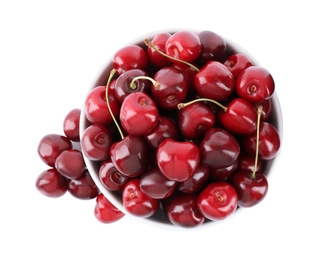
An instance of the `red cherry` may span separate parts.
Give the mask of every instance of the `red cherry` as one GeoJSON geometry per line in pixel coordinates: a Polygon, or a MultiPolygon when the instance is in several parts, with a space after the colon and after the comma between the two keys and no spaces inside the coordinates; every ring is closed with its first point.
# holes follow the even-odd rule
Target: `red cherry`
{"type": "Polygon", "coordinates": [[[192,176],[199,164],[200,160],[200,153],[198,147],[194,143],[190,142],[179,142],[171,139],[167,139],[161,143],[157,150],[157,154],[156,155],[158,167],[165,177],[169,178],[168,179],[180,182],[184,181],[188,179],[192,176]]]}
{"type": "Polygon", "coordinates": [[[124,188],[122,195],[122,199],[124,208],[131,214],[135,216],[140,217],[146,218],[151,216],[155,214],[159,209],[160,204],[159,200],[155,199],[152,198],[144,193],[140,188],[140,180],[138,179],[134,179],[130,181],[129,181],[124,188]]]}
{"type": "Polygon", "coordinates": [[[199,195],[197,201],[197,206],[201,214],[207,218],[211,220],[222,220],[227,218],[236,210],[238,201],[238,197],[235,189],[229,184],[225,182],[215,182],[208,185],[199,195]]]}
{"type": "Polygon", "coordinates": [[[244,54],[238,53],[237,53],[228,57],[223,63],[229,70],[234,76],[236,79],[240,73],[245,69],[251,66],[253,66],[253,64],[249,57],[244,54]]]}
{"type": "Polygon", "coordinates": [[[157,125],[159,116],[159,112],[157,107],[152,98],[151,98],[146,94],[142,92],[135,92],[128,95],[125,99],[121,107],[120,114],[120,120],[122,125],[127,132],[132,135],[143,135],[151,131],[157,125]]]}
{"type": "Polygon", "coordinates": [[[49,169],[44,171],[38,176],[36,180],[36,184],[35,184],[38,191],[39,191],[44,195],[53,198],[57,198],[62,196],[66,193],[67,189],[67,179],[62,175],[55,169],[49,169]]]}
{"type": "Polygon", "coordinates": [[[64,150],[57,158],[55,164],[56,169],[64,176],[70,179],[77,179],[81,177],[84,173],[85,169],[85,164],[82,153],[78,150],[64,150]]]}
{"type": "Polygon", "coordinates": [[[271,97],[274,92],[275,88],[275,84],[273,79],[271,75],[265,68],[253,66],[251,66],[241,72],[236,81],[236,90],[239,96],[248,100],[255,103],[260,102],[271,97]]]}
{"type": "MultiPolygon", "coordinates": [[[[239,154],[239,160],[238,171],[247,172],[253,172],[255,167],[255,158],[243,152],[239,154]]],[[[263,167],[260,159],[257,160],[256,168],[256,172],[261,172],[263,167]]]]}
{"type": "Polygon", "coordinates": [[[72,144],[70,140],[66,137],[61,135],[55,134],[51,134],[44,136],[40,141],[37,150],[38,153],[43,162],[52,167],[55,167],[55,163],[56,159],[63,151],[72,149],[72,144]]]}
{"type": "Polygon", "coordinates": [[[210,171],[210,179],[214,181],[214,182],[219,181],[223,181],[227,182],[230,181],[231,177],[233,176],[237,169],[239,164],[239,156],[232,164],[226,167],[218,168],[211,168],[210,171]]]}
{"type": "Polygon", "coordinates": [[[190,64],[186,64],[177,62],[173,64],[172,67],[181,71],[185,78],[188,86],[188,91],[187,95],[194,94],[195,92],[195,90],[193,84],[193,79],[196,74],[197,74],[198,70],[194,69],[198,67],[198,65],[194,63],[192,64],[193,66],[188,65],[190,64]]]}
{"type": "Polygon", "coordinates": [[[255,108],[256,112],[258,111],[258,107],[261,106],[262,106],[262,110],[261,119],[263,121],[267,121],[271,115],[272,111],[272,103],[271,99],[267,99],[257,103],[252,103],[253,107],[255,108]]]}
{"type": "Polygon", "coordinates": [[[63,130],[66,137],[73,141],[80,141],[79,130],[79,126],[81,110],[79,109],[73,109],[67,114],[63,122],[63,130]]]}
{"type": "Polygon", "coordinates": [[[102,193],[97,196],[95,209],[94,210],[94,214],[97,220],[101,222],[102,223],[108,224],[113,223],[119,220],[125,216],[125,214],[116,208],[102,193]]]}
{"type": "Polygon", "coordinates": [[[144,70],[147,68],[148,64],[148,58],[146,53],[144,49],[139,46],[135,45],[131,45],[122,48],[116,52],[112,60],[114,68],[116,69],[119,75],[120,75],[124,72],[133,69],[140,69],[144,70]]]}

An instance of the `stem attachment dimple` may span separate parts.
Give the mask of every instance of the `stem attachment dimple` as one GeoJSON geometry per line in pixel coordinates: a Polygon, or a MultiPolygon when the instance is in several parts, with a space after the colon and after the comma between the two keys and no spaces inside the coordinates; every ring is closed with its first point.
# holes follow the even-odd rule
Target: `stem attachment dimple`
{"type": "Polygon", "coordinates": [[[250,177],[252,178],[250,179],[254,179],[256,174],[257,165],[258,161],[259,144],[259,135],[260,121],[263,108],[262,106],[259,106],[258,109],[257,127],[257,132],[256,145],[256,149],[255,162],[254,169],[250,177]]]}
{"type": "Polygon", "coordinates": [[[227,111],[227,107],[216,101],[212,99],[204,98],[198,98],[200,99],[196,99],[185,103],[179,103],[177,106],[179,110],[187,106],[197,102],[206,101],[211,102],[217,105],[223,109],[225,113],[227,111]]]}
{"type": "Polygon", "coordinates": [[[143,79],[150,80],[157,89],[160,88],[160,83],[156,81],[152,78],[148,76],[138,76],[134,78],[130,84],[130,86],[133,90],[137,88],[136,87],[135,81],[141,79],[143,79]]]}

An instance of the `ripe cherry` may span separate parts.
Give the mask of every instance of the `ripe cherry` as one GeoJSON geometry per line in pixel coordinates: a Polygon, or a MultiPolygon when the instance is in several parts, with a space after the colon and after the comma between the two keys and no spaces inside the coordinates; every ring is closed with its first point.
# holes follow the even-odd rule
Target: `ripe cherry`
{"type": "Polygon", "coordinates": [[[239,163],[239,156],[232,164],[226,167],[218,168],[211,168],[210,171],[210,179],[214,181],[214,182],[218,181],[222,181],[229,182],[231,178],[235,173],[238,167],[239,163]]]}
{"type": "Polygon", "coordinates": [[[244,54],[238,53],[237,53],[228,57],[223,63],[229,70],[234,76],[236,79],[240,73],[245,69],[251,66],[253,66],[253,64],[249,57],[244,54]]]}
{"type": "Polygon", "coordinates": [[[257,112],[259,106],[262,106],[262,110],[261,119],[263,121],[267,121],[269,118],[272,112],[272,103],[271,99],[267,99],[257,103],[252,103],[252,104],[256,111],[257,112]]]}
{"type": "Polygon", "coordinates": [[[81,177],[84,173],[85,169],[85,163],[83,157],[82,152],[78,150],[73,149],[71,150],[66,150],[61,153],[57,158],[55,164],[56,169],[64,176],[70,179],[77,179],[81,177]]]}
{"type": "Polygon", "coordinates": [[[79,109],[73,109],[67,114],[63,122],[63,130],[66,137],[75,142],[80,141],[79,130],[79,126],[81,110],[79,109]]]}
{"type": "Polygon", "coordinates": [[[253,172],[254,170],[257,172],[261,172],[263,167],[262,162],[258,157],[257,161],[257,164],[255,164],[255,157],[253,157],[244,152],[241,152],[239,156],[239,160],[238,171],[247,172],[253,172]]]}

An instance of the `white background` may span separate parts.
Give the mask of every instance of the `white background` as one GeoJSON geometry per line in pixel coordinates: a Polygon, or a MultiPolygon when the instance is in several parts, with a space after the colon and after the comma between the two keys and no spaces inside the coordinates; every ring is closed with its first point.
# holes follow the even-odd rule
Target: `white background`
{"type": "Polygon", "coordinates": [[[312,9],[309,1],[168,1],[57,1],[6,1],[0,0],[0,100],[1,125],[0,232],[0,259],[203,259],[285,259],[312,259],[313,206],[312,137],[312,72],[313,64],[312,9]],[[81,108],[90,85],[104,63],[116,51],[134,38],[149,32],[168,28],[187,28],[214,31],[231,39],[243,47],[271,72],[274,77],[284,116],[284,133],[282,150],[277,168],[269,180],[269,191],[265,200],[257,206],[243,211],[235,217],[207,229],[194,231],[177,231],[161,230],[142,224],[127,217],[111,225],[100,224],[93,216],[95,201],[78,201],[68,194],[58,199],[51,199],[43,196],[35,188],[35,180],[40,173],[48,167],[37,156],[37,145],[42,136],[51,133],[62,133],[63,118],[72,108],[81,108]]]}

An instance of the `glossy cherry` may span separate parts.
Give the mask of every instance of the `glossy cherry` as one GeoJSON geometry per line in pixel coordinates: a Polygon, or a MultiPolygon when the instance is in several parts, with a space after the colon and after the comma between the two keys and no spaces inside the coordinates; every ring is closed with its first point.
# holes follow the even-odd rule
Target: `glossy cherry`
{"type": "Polygon", "coordinates": [[[193,79],[196,74],[197,74],[198,70],[196,69],[199,65],[194,63],[192,64],[193,66],[179,62],[177,62],[173,64],[172,67],[181,71],[185,78],[187,82],[188,87],[188,91],[187,95],[190,95],[195,93],[195,90],[193,84],[193,79]]]}
{"type": "Polygon", "coordinates": [[[235,189],[229,183],[225,182],[215,182],[208,185],[199,195],[197,199],[197,206],[201,214],[207,218],[214,221],[226,219],[228,217],[236,210],[238,201],[238,197],[235,189]]]}
{"type": "Polygon", "coordinates": [[[85,164],[82,153],[81,151],[73,149],[69,150],[66,150],[61,153],[57,158],[55,164],[56,169],[64,176],[70,179],[77,179],[81,177],[84,173],[85,169],[85,164]]]}
{"type": "Polygon", "coordinates": [[[143,192],[140,188],[140,180],[136,178],[128,182],[124,188],[123,191],[122,195],[122,199],[123,205],[126,210],[126,211],[135,216],[140,217],[146,218],[151,216],[153,215],[159,210],[160,204],[159,200],[152,198],[143,192]]]}
{"type": "Polygon", "coordinates": [[[266,121],[270,118],[272,111],[272,103],[271,99],[267,99],[257,103],[252,103],[253,107],[255,108],[256,112],[258,111],[258,107],[261,106],[262,106],[262,110],[261,119],[262,121],[266,121]]]}
{"type": "Polygon", "coordinates": [[[60,174],[56,169],[52,168],[42,172],[37,178],[35,184],[38,191],[44,195],[53,198],[57,198],[62,196],[66,193],[67,189],[67,178],[60,174]]]}
{"type": "Polygon", "coordinates": [[[160,170],[166,178],[176,181],[180,182],[185,181],[191,177],[194,173],[199,164],[200,160],[200,153],[198,147],[194,143],[186,141],[187,142],[181,142],[170,139],[167,139],[161,143],[157,150],[156,157],[158,166],[160,170]]]}
{"type": "Polygon", "coordinates": [[[240,73],[247,68],[251,66],[253,66],[253,64],[249,57],[244,54],[238,53],[237,53],[228,57],[223,63],[229,70],[234,76],[236,79],[240,73]]]}
{"type": "Polygon", "coordinates": [[[73,109],[67,114],[63,122],[63,130],[66,137],[75,142],[80,141],[79,128],[79,126],[81,111],[80,109],[73,109]]]}
{"type": "Polygon", "coordinates": [[[232,164],[226,167],[216,168],[211,168],[210,171],[210,180],[215,182],[218,181],[222,181],[229,182],[231,178],[235,173],[238,167],[239,163],[239,156],[232,164]]]}
{"type": "Polygon", "coordinates": [[[241,152],[239,156],[239,160],[238,171],[247,172],[253,172],[254,170],[255,169],[257,173],[258,172],[261,172],[263,167],[262,162],[258,157],[257,162],[257,164],[255,164],[255,157],[253,157],[244,152],[241,152]],[[256,170],[255,168],[256,167],[256,170]]]}

